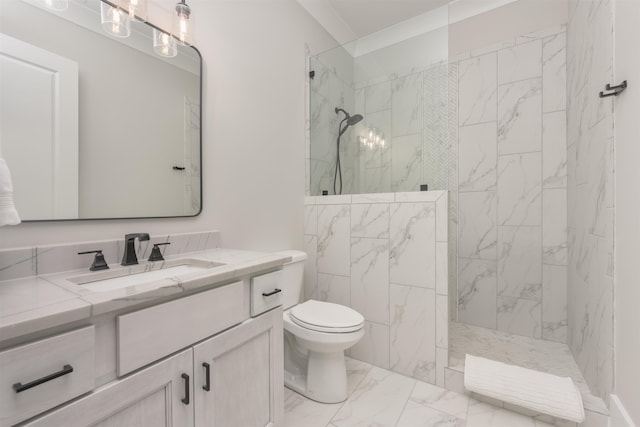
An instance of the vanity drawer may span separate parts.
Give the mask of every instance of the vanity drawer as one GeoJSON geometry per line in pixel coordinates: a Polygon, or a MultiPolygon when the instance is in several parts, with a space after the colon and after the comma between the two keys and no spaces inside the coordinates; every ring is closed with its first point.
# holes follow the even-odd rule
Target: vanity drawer
{"type": "Polygon", "coordinates": [[[24,420],[82,394],[91,391],[94,387],[94,356],[95,330],[94,325],[48,338],[0,352],[0,427],[9,426],[24,420]]]}
{"type": "Polygon", "coordinates": [[[281,286],[282,274],[281,270],[253,277],[251,280],[251,316],[254,317],[259,315],[264,312],[281,305],[283,301],[283,291],[281,286]]]}
{"type": "Polygon", "coordinates": [[[121,376],[213,335],[245,320],[244,309],[244,286],[242,280],[224,286],[123,315],[117,317],[117,374],[121,376]]]}

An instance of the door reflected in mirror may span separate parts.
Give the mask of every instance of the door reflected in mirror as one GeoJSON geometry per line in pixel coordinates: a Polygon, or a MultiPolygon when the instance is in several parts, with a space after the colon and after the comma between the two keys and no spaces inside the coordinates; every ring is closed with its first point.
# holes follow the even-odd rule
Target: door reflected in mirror
{"type": "Polygon", "coordinates": [[[71,1],[67,10],[59,12],[46,10],[30,0],[3,0],[0,21],[0,152],[11,170],[15,203],[22,220],[50,220],[194,216],[201,211],[201,56],[195,48],[176,43],[177,54],[173,57],[161,56],[154,51],[153,26],[132,19],[130,36],[126,38],[109,37],[102,29],[99,0],[71,1]]]}

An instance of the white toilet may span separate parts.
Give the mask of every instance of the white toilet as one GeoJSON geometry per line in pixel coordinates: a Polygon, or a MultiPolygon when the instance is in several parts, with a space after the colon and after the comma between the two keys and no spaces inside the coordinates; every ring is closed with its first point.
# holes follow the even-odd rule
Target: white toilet
{"type": "Polygon", "coordinates": [[[325,403],[335,403],[344,401],[347,397],[347,379],[344,355],[344,350],[356,344],[363,336],[364,317],[356,311],[348,307],[337,304],[312,300],[299,303],[303,286],[304,266],[307,254],[299,251],[284,251],[277,254],[292,256],[292,261],[283,266],[282,285],[284,336],[284,366],[285,386],[311,399],[325,403]]]}

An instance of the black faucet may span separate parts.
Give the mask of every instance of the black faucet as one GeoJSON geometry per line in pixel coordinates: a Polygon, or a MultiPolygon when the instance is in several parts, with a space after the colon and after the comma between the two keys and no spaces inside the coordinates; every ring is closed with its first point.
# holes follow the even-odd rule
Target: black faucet
{"type": "Polygon", "coordinates": [[[135,244],[135,239],[137,238],[141,241],[149,241],[149,233],[136,233],[125,235],[125,245],[123,257],[121,265],[126,266],[131,265],[138,264],[138,260],[136,255],[135,244]]]}

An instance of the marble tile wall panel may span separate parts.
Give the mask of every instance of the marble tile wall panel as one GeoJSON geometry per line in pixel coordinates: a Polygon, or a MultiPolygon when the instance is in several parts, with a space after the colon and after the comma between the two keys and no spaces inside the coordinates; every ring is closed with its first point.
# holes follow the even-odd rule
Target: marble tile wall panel
{"type": "Polygon", "coordinates": [[[389,326],[365,321],[363,338],[350,349],[348,351],[351,357],[384,368],[389,369],[390,365],[389,360],[390,345],[389,344],[389,326]]]}
{"type": "Polygon", "coordinates": [[[526,43],[517,45],[513,47],[499,50],[498,53],[498,84],[500,85],[542,76],[542,40],[538,39],[526,43]]]}
{"type": "Polygon", "coordinates": [[[497,214],[497,200],[495,192],[478,192],[462,193],[459,193],[459,201],[458,248],[458,258],[473,258],[494,260],[498,257],[496,251],[497,245],[497,228],[496,224],[497,214]]]}
{"type": "Polygon", "coordinates": [[[421,183],[422,175],[420,166],[422,157],[422,143],[420,134],[414,134],[394,137],[391,148],[391,169],[392,179],[391,188],[393,192],[408,191],[418,191],[421,183]]]}
{"type": "Polygon", "coordinates": [[[543,112],[549,112],[565,110],[566,108],[566,31],[547,37],[542,40],[542,53],[543,99],[543,112]]]}
{"type": "Polygon", "coordinates": [[[507,297],[498,297],[497,318],[497,329],[504,332],[536,338],[542,338],[542,306],[541,302],[524,299],[507,297]]]}
{"type": "Polygon", "coordinates": [[[563,266],[543,265],[543,303],[542,307],[543,311],[542,315],[543,321],[542,330],[543,338],[547,340],[565,343],[567,336],[567,267],[563,266]]]}
{"type": "Polygon", "coordinates": [[[435,265],[424,260],[435,260],[435,207],[433,203],[395,203],[390,205],[390,228],[389,269],[390,281],[393,283],[435,289],[435,265]]]}
{"type": "Polygon", "coordinates": [[[317,274],[317,299],[319,300],[347,306],[350,306],[350,278],[345,276],[340,276],[324,274],[317,274]]]}
{"type": "Polygon", "coordinates": [[[547,113],[543,115],[543,168],[542,172],[543,188],[567,188],[567,142],[566,111],[562,110],[557,112],[547,113]]]}
{"type": "Polygon", "coordinates": [[[37,275],[37,254],[35,246],[34,248],[24,248],[0,250],[0,281],[9,280],[24,277],[33,276],[37,275]]]}
{"type": "Polygon", "coordinates": [[[318,277],[317,268],[317,235],[305,235],[305,251],[307,254],[307,259],[305,263],[304,280],[304,287],[302,296],[303,300],[314,299],[318,299],[318,294],[317,281],[318,277]]]}
{"type": "Polygon", "coordinates": [[[305,205],[305,220],[304,224],[305,230],[305,235],[317,235],[317,206],[313,205],[305,205]]]}
{"type": "Polygon", "coordinates": [[[414,134],[420,134],[422,130],[422,73],[415,73],[407,76],[396,79],[392,81],[392,123],[393,137],[414,134]]]}
{"type": "Polygon", "coordinates": [[[542,299],[542,232],[541,227],[507,227],[501,226],[498,230],[498,295],[505,297],[529,299],[540,303],[542,299]]]}
{"type": "Polygon", "coordinates": [[[426,308],[435,306],[435,290],[392,284],[390,288],[390,308],[391,314],[390,337],[390,365],[392,370],[431,383],[435,383],[436,377],[436,333],[434,312],[426,308]]]}
{"type": "Polygon", "coordinates": [[[364,111],[367,115],[384,110],[391,110],[391,81],[388,81],[377,84],[364,87],[365,107],[364,111]]]}
{"type": "Polygon", "coordinates": [[[543,231],[542,235],[543,255],[543,260],[545,264],[556,265],[567,265],[567,189],[555,189],[543,190],[543,231]]]}
{"type": "Polygon", "coordinates": [[[609,0],[576,0],[571,2],[567,35],[566,61],[567,65],[568,186],[567,190],[568,202],[568,320],[567,335],[569,346],[592,392],[607,402],[613,387],[613,357],[612,344],[613,300],[612,285],[615,272],[611,259],[614,242],[608,231],[611,227],[614,207],[613,198],[615,177],[612,153],[615,148],[613,140],[613,102],[609,99],[600,99],[596,95],[604,82],[613,81],[613,2],[609,0]]]}
{"type": "Polygon", "coordinates": [[[314,232],[313,221],[317,221],[317,235],[305,234],[305,242],[309,256],[306,273],[305,296],[348,305],[365,316],[365,337],[347,352],[354,358],[433,382],[439,378],[444,382],[444,370],[447,364],[448,344],[448,223],[447,219],[448,193],[443,191],[395,193],[310,197],[305,198],[305,230],[310,233],[314,232]],[[349,270],[346,275],[334,272],[343,267],[345,253],[349,270]],[[348,239],[349,246],[345,251],[344,238],[348,239]],[[317,211],[317,218],[312,214],[314,205],[317,211]],[[437,235],[437,222],[442,223],[437,235]]]}
{"type": "Polygon", "coordinates": [[[366,320],[387,325],[389,324],[389,243],[388,239],[351,238],[351,307],[362,314],[366,320]]]}
{"type": "Polygon", "coordinates": [[[353,204],[351,207],[351,237],[380,238],[389,238],[389,204],[353,204]]]}
{"type": "Polygon", "coordinates": [[[448,65],[442,62],[423,71],[422,101],[423,105],[423,132],[422,139],[423,143],[422,152],[422,183],[427,184],[431,190],[449,190],[449,176],[454,155],[450,149],[448,106],[450,95],[448,91],[449,82],[448,75],[448,65]]]}
{"type": "Polygon", "coordinates": [[[318,252],[317,256],[318,264],[318,272],[321,273],[349,276],[350,272],[350,209],[350,205],[323,205],[318,207],[318,252]]]}
{"type": "Polygon", "coordinates": [[[495,121],[481,124],[460,127],[458,136],[459,152],[459,174],[458,191],[462,192],[469,191],[484,191],[495,190],[497,179],[497,159],[496,155],[497,145],[497,133],[495,121]]]}
{"type": "Polygon", "coordinates": [[[498,86],[498,121],[497,125],[498,143],[498,151],[499,155],[532,152],[541,150],[541,127],[542,79],[538,77],[532,79],[524,80],[513,83],[498,86]]]}
{"type": "Polygon", "coordinates": [[[459,76],[458,81],[458,121],[461,126],[492,121],[496,121],[497,85],[497,54],[494,52],[488,54],[465,60],[460,61],[458,65],[458,72],[459,76]]]}
{"type": "Polygon", "coordinates": [[[541,152],[503,156],[499,156],[498,161],[498,225],[542,225],[542,218],[541,200],[542,196],[541,185],[541,152]]]}
{"type": "Polygon", "coordinates": [[[497,329],[497,261],[477,260],[458,258],[458,317],[461,322],[493,329],[497,329]]]}

